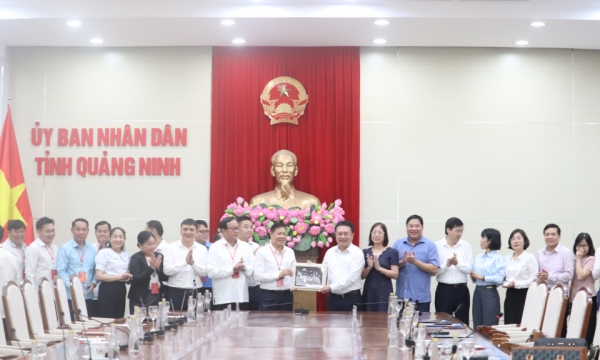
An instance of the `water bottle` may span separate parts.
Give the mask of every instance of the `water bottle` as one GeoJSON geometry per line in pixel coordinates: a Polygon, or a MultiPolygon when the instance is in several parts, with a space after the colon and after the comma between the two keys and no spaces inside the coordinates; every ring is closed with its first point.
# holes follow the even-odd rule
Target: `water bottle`
{"type": "Polygon", "coordinates": [[[108,358],[112,360],[118,360],[120,357],[120,348],[116,331],[116,324],[112,322],[111,327],[111,334],[109,340],[109,344],[108,348],[109,350],[108,354],[108,358]]]}
{"type": "Polygon", "coordinates": [[[34,339],[32,339],[31,342],[32,345],[30,355],[31,353],[31,359],[38,359],[37,352],[38,354],[38,341],[34,339]]]}
{"type": "Polygon", "coordinates": [[[391,315],[387,318],[389,319],[388,324],[389,322],[388,343],[388,348],[397,348],[398,346],[399,339],[398,338],[398,330],[397,332],[395,317],[391,315]]]}
{"type": "Polygon", "coordinates": [[[140,346],[138,330],[139,329],[137,321],[136,315],[131,315],[130,318],[129,325],[130,329],[128,345],[128,349],[130,354],[138,354],[140,350],[140,346]]]}
{"type": "Polygon", "coordinates": [[[432,342],[430,349],[430,360],[439,360],[439,349],[438,345],[439,341],[438,338],[434,338],[433,337],[432,342]]]}
{"type": "Polygon", "coordinates": [[[395,306],[396,300],[394,294],[395,293],[390,293],[388,300],[388,316],[393,315],[395,316],[396,312],[395,311],[395,306]]]}
{"type": "Polygon", "coordinates": [[[165,322],[163,314],[164,312],[164,302],[162,301],[161,300],[158,304],[158,312],[156,322],[157,320],[157,329],[160,331],[164,331],[165,329],[165,322]]]}
{"type": "Polygon", "coordinates": [[[66,337],[65,345],[65,349],[67,356],[67,358],[71,358],[71,359],[75,358],[77,349],[77,344],[75,340],[75,331],[71,329],[72,330],[68,330],[66,337]]]}
{"type": "Polygon", "coordinates": [[[195,320],[196,304],[196,300],[191,294],[188,299],[187,319],[188,323],[193,323],[195,320]]]}

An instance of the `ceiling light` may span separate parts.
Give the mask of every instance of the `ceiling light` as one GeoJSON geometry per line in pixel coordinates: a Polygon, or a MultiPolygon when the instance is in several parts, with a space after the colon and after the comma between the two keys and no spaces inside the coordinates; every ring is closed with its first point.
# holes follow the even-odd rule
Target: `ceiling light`
{"type": "Polygon", "coordinates": [[[68,26],[75,27],[81,26],[82,24],[81,22],[76,20],[72,20],[67,23],[68,26]]]}
{"type": "Polygon", "coordinates": [[[515,43],[515,44],[520,46],[524,46],[529,44],[529,42],[525,40],[520,40],[515,43]]]}
{"type": "Polygon", "coordinates": [[[381,19],[383,20],[378,20],[374,22],[376,24],[374,25],[384,26],[389,24],[390,23],[386,20],[385,20],[381,19]]]}
{"type": "Polygon", "coordinates": [[[236,39],[235,38],[232,42],[232,43],[237,44],[244,44],[245,42],[245,40],[240,38],[236,39]]]}
{"type": "Polygon", "coordinates": [[[378,38],[380,39],[375,39],[373,42],[376,44],[384,44],[388,42],[384,39],[378,38]]]}
{"type": "Polygon", "coordinates": [[[533,21],[530,25],[533,27],[541,27],[545,26],[545,23],[538,21],[534,22],[533,21]]]}
{"type": "Polygon", "coordinates": [[[99,44],[103,43],[103,40],[100,38],[94,38],[89,41],[94,44],[99,44]]]}
{"type": "Polygon", "coordinates": [[[231,20],[224,20],[220,22],[222,23],[220,24],[228,26],[236,24],[235,23],[235,21],[231,20]]]}

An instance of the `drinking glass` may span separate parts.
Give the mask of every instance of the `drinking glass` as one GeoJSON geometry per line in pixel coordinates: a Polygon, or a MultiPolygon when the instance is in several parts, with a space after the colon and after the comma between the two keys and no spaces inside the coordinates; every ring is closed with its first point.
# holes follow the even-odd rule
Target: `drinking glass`
{"type": "Polygon", "coordinates": [[[406,341],[408,334],[410,331],[410,321],[412,318],[410,317],[404,316],[400,322],[400,326],[399,329],[403,337],[403,345],[401,349],[409,349],[406,345],[406,341]]]}
{"type": "Polygon", "coordinates": [[[146,307],[139,307],[140,316],[141,318],[141,322],[145,321],[145,320],[147,316],[147,311],[146,307]]]}
{"type": "Polygon", "coordinates": [[[205,291],[205,303],[208,314],[209,313],[211,312],[210,307],[210,306],[212,299],[212,293],[207,291],[206,293],[205,291]]]}
{"type": "Polygon", "coordinates": [[[461,342],[463,351],[463,355],[465,356],[467,360],[469,360],[472,355],[473,355],[475,348],[474,341],[470,339],[466,339],[461,342]]]}
{"type": "Polygon", "coordinates": [[[33,355],[38,359],[44,359],[47,354],[47,346],[46,344],[38,343],[37,346],[37,353],[33,355]]]}
{"type": "Polygon", "coordinates": [[[155,320],[157,318],[158,312],[158,306],[149,306],[148,311],[149,316],[153,323],[151,331],[156,331],[155,320]]]}
{"type": "Polygon", "coordinates": [[[441,343],[440,348],[440,359],[443,360],[450,360],[452,355],[452,346],[453,346],[452,342],[446,341],[445,341],[441,343]]]}

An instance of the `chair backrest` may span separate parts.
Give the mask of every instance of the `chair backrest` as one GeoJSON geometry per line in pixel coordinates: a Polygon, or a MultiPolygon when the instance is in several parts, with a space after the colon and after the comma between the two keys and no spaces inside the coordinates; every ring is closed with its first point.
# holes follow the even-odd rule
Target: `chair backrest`
{"type": "MultiPolygon", "coordinates": [[[[526,328],[529,330],[540,330],[542,326],[542,322],[544,317],[548,295],[548,288],[546,283],[535,284],[535,289],[528,309],[526,304],[524,310],[523,317],[525,317],[525,313],[528,312],[530,313],[526,320],[526,324],[521,326],[526,328]]],[[[528,292],[529,295],[529,289],[528,292]]]]}
{"type": "Polygon", "coordinates": [[[22,281],[22,287],[21,289],[23,297],[25,303],[25,307],[29,329],[30,329],[32,334],[36,335],[40,334],[44,334],[44,329],[41,311],[36,289],[34,285],[27,280],[22,281]]]}
{"type": "Polygon", "coordinates": [[[531,317],[530,315],[533,309],[532,308],[532,304],[534,303],[535,289],[537,288],[538,284],[534,281],[529,285],[524,306],[524,308],[520,324],[521,327],[527,327],[529,323],[529,318],[531,317]]]}
{"type": "Polygon", "coordinates": [[[71,294],[72,298],[73,310],[75,314],[75,319],[78,321],[86,320],[88,316],[86,303],[85,300],[84,290],[81,282],[78,277],[74,277],[71,280],[71,294]],[[84,316],[84,317],[79,316],[79,309],[84,316]]]}
{"type": "Polygon", "coordinates": [[[598,321],[598,311],[591,311],[591,316],[593,316],[597,318],[596,325],[595,333],[592,344],[595,346],[600,346],[600,321],[598,321]]]}
{"type": "Polygon", "coordinates": [[[543,320],[543,325],[541,330],[544,337],[559,338],[561,334],[568,298],[562,284],[556,284],[548,296],[545,312],[543,320]]]}
{"type": "Polygon", "coordinates": [[[72,324],[71,315],[69,306],[68,301],[68,297],[66,287],[64,283],[60,277],[56,277],[55,282],[54,288],[56,301],[57,311],[61,325],[68,325],[72,324]],[[60,316],[62,312],[65,316],[60,316]]]}
{"type": "Polygon", "coordinates": [[[570,318],[568,324],[566,338],[585,338],[589,323],[592,301],[590,294],[586,288],[581,288],[576,294],[572,302],[570,318]]]}
{"type": "Polygon", "coordinates": [[[27,317],[23,297],[16,283],[9,281],[3,287],[3,302],[7,326],[6,332],[9,334],[9,339],[14,339],[23,340],[30,339],[29,329],[27,323],[27,317]],[[15,329],[15,334],[13,334],[12,329],[15,329]]]}
{"type": "Polygon", "coordinates": [[[43,325],[45,330],[52,330],[58,328],[58,320],[56,308],[56,303],[54,295],[53,286],[45,277],[41,277],[39,284],[39,292],[38,296],[40,300],[40,305],[42,312],[43,325]]]}

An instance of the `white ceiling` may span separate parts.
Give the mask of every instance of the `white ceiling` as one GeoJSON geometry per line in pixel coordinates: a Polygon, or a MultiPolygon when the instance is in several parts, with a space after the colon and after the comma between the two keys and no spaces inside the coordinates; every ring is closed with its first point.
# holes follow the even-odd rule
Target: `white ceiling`
{"type": "Polygon", "coordinates": [[[16,0],[0,0],[0,46],[195,46],[200,45],[231,46],[234,38],[246,39],[246,46],[332,46],[339,45],[372,46],[375,38],[387,39],[386,46],[514,47],[517,40],[529,40],[528,47],[555,48],[600,49],[600,0],[390,0],[386,1],[364,0],[312,0],[296,1],[274,0],[16,0]],[[66,22],[73,19],[81,20],[83,26],[75,28],[67,27],[66,22]],[[387,19],[391,24],[382,27],[374,25],[375,19],[387,19]],[[222,19],[233,19],[237,23],[231,27],[219,24],[222,19]],[[89,44],[92,37],[100,37],[105,41],[102,45],[89,44]],[[543,21],[547,25],[542,28],[530,27],[531,21],[543,21]]]}

